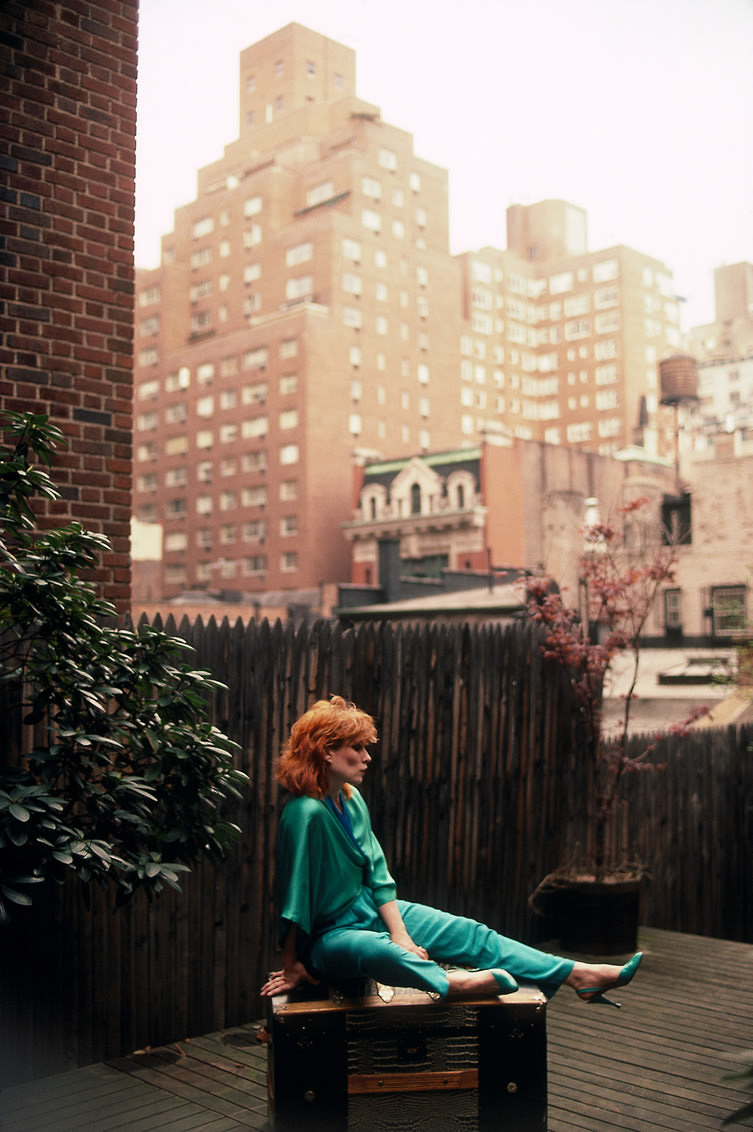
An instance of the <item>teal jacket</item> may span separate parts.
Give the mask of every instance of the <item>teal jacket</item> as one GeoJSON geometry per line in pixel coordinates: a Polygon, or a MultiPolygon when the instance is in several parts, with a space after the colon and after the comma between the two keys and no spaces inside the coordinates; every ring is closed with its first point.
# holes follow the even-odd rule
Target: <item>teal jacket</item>
{"type": "Polygon", "coordinates": [[[280,900],[280,939],[284,938],[289,924],[294,923],[309,939],[318,936],[354,901],[364,886],[370,889],[377,907],[396,898],[396,885],[387,867],[383,851],[372,830],[368,809],[359,791],[355,787],[345,804],[352,823],[356,845],[324,801],[305,796],[291,798],[282,811],[279,830],[278,877],[280,900]]]}

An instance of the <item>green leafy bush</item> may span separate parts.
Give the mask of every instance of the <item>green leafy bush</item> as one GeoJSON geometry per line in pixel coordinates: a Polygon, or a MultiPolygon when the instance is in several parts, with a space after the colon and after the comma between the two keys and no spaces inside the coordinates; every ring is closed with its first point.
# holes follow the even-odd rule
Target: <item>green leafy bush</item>
{"type": "Polygon", "coordinates": [[[13,766],[0,754],[0,918],[8,916],[8,903],[30,904],[33,885],[74,872],[81,881],[115,885],[120,904],[141,888],[151,897],[167,884],[178,888],[179,875],[204,856],[220,860],[240,829],[222,817],[228,797],[238,796],[247,776],[233,767],[234,744],[209,721],[208,703],[219,684],[208,673],[191,668],[188,644],[150,627],[134,632],[118,627],[114,610],[81,575],[96,566],[108,540],[73,523],[60,529],[41,530],[32,505],[35,496],[54,499],[59,495],[46,470],[63,435],[44,415],[5,414],[5,432],[11,436],[11,447],[0,451],[0,677],[10,709],[0,723],[7,736],[14,723],[14,705],[24,713],[23,723],[35,739],[13,766]]]}

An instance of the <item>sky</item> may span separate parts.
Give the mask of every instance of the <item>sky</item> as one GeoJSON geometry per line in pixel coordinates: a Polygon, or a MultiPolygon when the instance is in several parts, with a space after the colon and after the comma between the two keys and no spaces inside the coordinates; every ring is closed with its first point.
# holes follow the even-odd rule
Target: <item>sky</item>
{"type": "Polygon", "coordinates": [[[239,52],[289,22],[297,22],[355,49],[357,95],[380,107],[382,119],[413,134],[415,154],[449,170],[450,250],[455,253],[485,246],[506,247],[505,213],[507,205],[561,197],[588,210],[590,250],[624,243],[660,260],[673,271],[685,329],[713,320],[713,269],[720,264],[753,261],[753,0],[455,0],[273,0],[140,0],[136,210],[136,264],[144,268],[158,265],[160,236],[173,230],[173,209],[196,198],[196,170],[222,156],[224,146],[238,137],[239,52]]]}

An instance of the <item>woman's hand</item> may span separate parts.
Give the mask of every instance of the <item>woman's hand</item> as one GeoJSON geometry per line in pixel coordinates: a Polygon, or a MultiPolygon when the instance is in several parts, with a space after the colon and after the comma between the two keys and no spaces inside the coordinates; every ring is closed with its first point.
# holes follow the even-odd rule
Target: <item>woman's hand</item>
{"type": "Polygon", "coordinates": [[[398,930],[390,934],[391,940],[407,951],[414,954],[423,959],[428,959],[429,955],[426,949],[415,944],[404,928],[402,930],[398,930]]]}
{"type": "Polygon", "coordinates": [[[320,981],[311,976],[303,964],[297,960],[286,962],[282,970],[270,972],[267,980],[262,987],[260,992],[262,996],[271,996],[286,993],[305,982],[317,985],[320,981]]]}
{"type": "Polygon", "coordinates": [[[392,900],[381,905],[378,910],[392,941],[408,951],[423,959],[428,959],[429,955],[425,948],[417,946],[410,937],[406,928],[396,900],[392,900]]]}

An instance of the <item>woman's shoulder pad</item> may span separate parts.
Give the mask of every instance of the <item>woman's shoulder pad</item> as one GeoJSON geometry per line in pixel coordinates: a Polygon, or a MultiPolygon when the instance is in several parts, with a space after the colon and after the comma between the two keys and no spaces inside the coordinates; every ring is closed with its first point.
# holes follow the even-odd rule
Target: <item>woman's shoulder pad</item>
{"type": "Polygon", "coordinates": [[[306,795],[290,797],[286,802],[283,808],[283,814],[289,819],[300,820],[309,816],[323,812],[322,802],[318,799],[306,795]]]}

